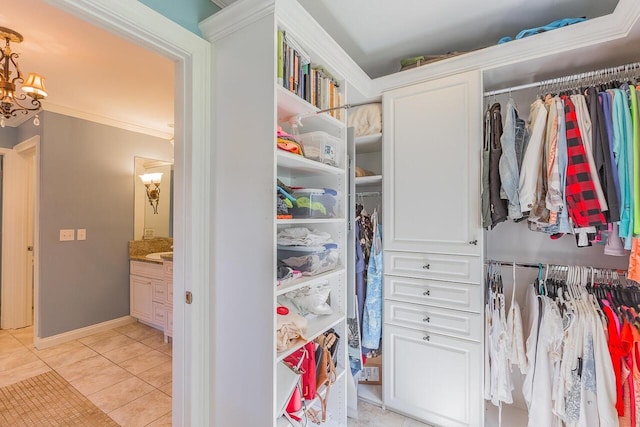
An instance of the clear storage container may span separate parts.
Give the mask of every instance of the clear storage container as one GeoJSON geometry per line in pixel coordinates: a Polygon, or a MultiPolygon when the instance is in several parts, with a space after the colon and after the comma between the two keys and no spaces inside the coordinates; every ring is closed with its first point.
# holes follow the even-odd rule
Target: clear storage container
{"type": "Polygon", "coordinates": [[[341,140],[328,134],[327,132],[317,131],[301,134],[300,133],[299,139],[303,147],[304,155],[307,158],[333,166],[339,167],[340,166],[337,161],[338,155],[338,151],[341,145],[341,140]]]}
{"type": "Polygon", "coordinates": [[[314,275],[334,269],[338,265],[339,257],[338,244],[330,243],[324,245],[311,247],[303,246],[288,246],[278,245],[278,259],[294,270],[301,271],[303,275],[308,276],[314,275]]]}
{"type": "Polygon", "coordinates": [[[296,218],[332,218],[338,216],[338,193],[334,190],[326,188],[327,189],[297,189],[291,194],[297,200],[293,204],[293,208],[289,208],[289,212],[296,218]]]}

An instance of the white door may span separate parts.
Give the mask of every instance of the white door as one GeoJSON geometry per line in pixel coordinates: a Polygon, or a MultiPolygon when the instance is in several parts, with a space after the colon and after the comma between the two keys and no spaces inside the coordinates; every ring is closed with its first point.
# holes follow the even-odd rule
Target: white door
{"type": "Polygon", "coordinates": [[[482,367],[482,348],[480,343],[438,334],[431,333],[385,324],[383,338],[386,344],[383,385],[385,405],[390,409],[416,417],[430,424],[452,427],[457,426],[480,426],[482,421],[482,402],[481,389],[482,367]]]}
{"type": "Polygon", "coordinates": [[[480,172],[482,123],[480,72],[474,71],[387,92],[383,96],[384,125],[384,183],[386,226],[384,237],[384,250],[400,250],[480,255],[481,221],[479,216],[480,172]]]}

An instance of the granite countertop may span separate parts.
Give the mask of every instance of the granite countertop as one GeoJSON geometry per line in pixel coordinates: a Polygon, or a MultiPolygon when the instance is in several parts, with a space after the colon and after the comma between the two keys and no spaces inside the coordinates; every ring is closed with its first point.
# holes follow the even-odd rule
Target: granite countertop
{"type": "Polygon", "coordinates": [[[165,255],[161,255],[162,260],[165,261],[173,262],[173,254],[169,254],[165,255]]]}
{"type": "Polygon", "coordinates": [[[157,264],[161,264],[165,261],[173,261],[173,254],[160,255],[162,259],[152,259],[146,258],[146,255],[153,253],[164,252],[172,252],[173,238],[164,238],[163,237],[145,240],[137,240],[129,241],[129,259],[135,261],[139,261],[157,264]]]}
{"type": "Polygon", "coordinates": [[[146,258],[146,255],[130,255],[129,259],[133,261],[139,261],[157,264],[162,264],[164,260],[158,260],[146,258]]]}

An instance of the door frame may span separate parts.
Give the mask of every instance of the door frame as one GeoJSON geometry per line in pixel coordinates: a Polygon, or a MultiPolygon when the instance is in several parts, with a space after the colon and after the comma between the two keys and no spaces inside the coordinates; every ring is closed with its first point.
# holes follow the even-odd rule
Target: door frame
{"type": "Polygon", "coordinates": [[[174,251],[174,315],[172,416],[173,424],[186,427],[209,425],[210,389],[211,329],[208,310],[210,306],[211,222],[213,195],[211,166],[213,162],[212,137],[211,44],[136,0],[44,0],[48,3],[83,20],[175,61],[175,136],[174,251]],[[184,296],[187,291],[193,293],[192,304],[186,305],[184,296]]]}

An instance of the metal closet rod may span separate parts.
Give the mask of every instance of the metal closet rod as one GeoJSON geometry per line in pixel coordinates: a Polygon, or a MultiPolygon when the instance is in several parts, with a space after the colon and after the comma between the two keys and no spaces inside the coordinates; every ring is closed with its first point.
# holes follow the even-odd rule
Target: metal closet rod
{"type": "MultiPolygon", "coordinates": [[[[524,263],[515,262],[516,267],[528,268],[532,268],[537,269],[541,266],[545,269],[547,266],[562,270],[567,270],[569,266],[565,265],[550,264],[542,263],[538,264],[524,263]]],[[[503,266],[508,267],[513,267],[514,262],[487,260],[484,265],[490,265],[490,264],[503,266]]],[[[628,270],[611,268],[593,267],[595,271],[596,270],[606,270],[613,271],[622,272],[626,273],[628,270]]],[[[591,268],[591,266],[577,266],[580,267],[584,267],[591,268]]]]}
{"type": "Polygon", "coordinates": [[[359,197],[377,197],[382,196],[382,192],[377,191],[375,192],[356,192],[356,196],[359,197]]]}
{"type": "Polygon", "coordinates": [[[573,83],[577,81],[584,80],[591,81],[599,78],[608,77],[614,77],[621,73],[640,70],[640,62],[635,62],[615,67],[610,67],[592,71],[580,73],[562,77],[545,80],[533,83],[531,83],[485,92],[483,96],[492,96],[531,88],[563,84],[573,83]]]}

